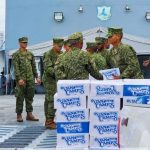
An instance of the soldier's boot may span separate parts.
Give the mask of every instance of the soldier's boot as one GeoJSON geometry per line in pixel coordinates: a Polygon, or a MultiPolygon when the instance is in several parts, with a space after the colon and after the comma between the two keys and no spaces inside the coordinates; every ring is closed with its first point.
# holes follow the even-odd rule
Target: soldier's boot
{"type": "Polygon", "coordinates": [[[23,119],[21,114],[17,114],[17,122],[23,122],[23,119]]]}
{"type": "Polygon", "coordinates": [[[52,130],[56,129],[56,124],[53,119],[48,119],[45,121],[45,125],[46,129],[51,129],[52,130]]]}
{"type": "Polygon", "coordinates": [[[33,112],[27,112],[27,115],[26,120],[31,121],[39,121],[39,119],[35,117],[32,113],[33,112]]]}

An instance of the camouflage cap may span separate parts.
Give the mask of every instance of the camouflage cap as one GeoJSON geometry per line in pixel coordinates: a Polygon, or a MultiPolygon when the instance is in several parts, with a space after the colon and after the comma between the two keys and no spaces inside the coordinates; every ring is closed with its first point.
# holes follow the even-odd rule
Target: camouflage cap
{"type": "Polygon", "coordinates": [[[107,38],[108,37],[110,37],[114,34],[123,34],[123,29],[121,28],[115,28],[112,27],[108,28],[107,38]]]}
{"type": "Polygon", "coordinates": [[[107,38],[101,37],[96,37],[95,40],[97,44],[104,44],[107,40],[107,38]]]}
{"type": "Polygon", "coordinates": [[[61,46],[63,46],[64,42],[64,39],[60,38],[53,38],[53,43],[55,43],[61,46]]]}
{"type": "Polygon", "coordinates": [[[74,33],[68,37],[69,40],[78,41],[83,40],[83,34],[80,32],[76,32],[74,33]]]}
{"type": "Polygon", "coordinates": [[[97,43],[95,42],[87,42],[86,44],[88,49],[89,48],[93,48],[93,49],[97,48],[97,43]]]}
{"type": "Polygon", "coordinates": [[[19,42],[26,43],[28,42],[28,38],[26,37],[22,37],[18,39],[19,42]]]}
{"type": "Polygon", "coordinates": [[[72,43],[68,40],[65,40],[64,43],[64,45],[66,45],[70,46],[71,44],[72,43]]]}

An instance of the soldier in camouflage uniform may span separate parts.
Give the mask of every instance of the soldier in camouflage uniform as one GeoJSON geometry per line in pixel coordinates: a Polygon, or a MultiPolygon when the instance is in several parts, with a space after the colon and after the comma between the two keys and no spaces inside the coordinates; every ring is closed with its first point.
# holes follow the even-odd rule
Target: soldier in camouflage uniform
{"type": "Polygon", "coordinates": [[[107,67],[105,69],[109,68],[110,65],[109,62],[110,57],[109,59],[110,56],[109,53],[110,55],[108,48],[109,48],[108,39],[103,37],[96,37],[95,40],[97,44],[98,49],[98,53],[99,53],[105,58],[107,65],[107,67]]]}
{"type": "Polygon", "coordinates": [[[118,77],[114,76],[114,79],[118,79],[120,78],[125,79],[123,78],[136,79],[143,79],[143,76],[140,67],[138,59],[135,51],[131,46],[123,44],[121,41],[123,34],[122,29],[120,28],[108,28],[108,42],[113,45],[113,47],[110,51],[110,60],[111,68],[119,68],[121,73],[122,74],[118,77]]]}
{"type": "MultiPolygon", "coordinates": [[[[62,60],[66,53],[70,52],[71,50],[71,41],[68,39],[64,41],[64,47],[65,51],[58,56],[57,61],[58,62],[60,62],[62,60]]],[[[61,65],[59,65],[61,64],[57,65],[57,69],[59,70],[60,69],[61,71],[61,65]]]]}
{"type": "Polygon", "coordinates": [[[96,36],[95,41],[98,45],[98,49],[100,52],[104,52],[102,51],[105,50],[109,49],[110,45],[108,42],[108,38],[102,37],[97,37],[96,36]]]}
{"type": "Polygon", "coordinates": [[[75,33],[68,38],[71,44],[71,51],[67,52],[60,60],[59,58],[55,65],[55,73],[58,80],[60,79],[77,80],[84,79],[88,79],[89,75],[89,73],[93,76],[98,79],[100,79],[101,75],[100,77],[99,72],[96,72],[92,66],[88,55],[87,53],[81,50],[83,45],[83,37],[82,33],[78,32],[76,33],[75,33]]]}
{"type": "MultiPolygon", "coordinates": [[[[121,75],[119,76],[114,76],[114,79],[123,79],[127,78],[132,79],[142,79],[144,78],[141,71],[138,59],[135,51],[131,46],[123,44],[121,41],[123,36],[123,33],[122,28],[108,28],[108,32],[107,37],[108,35],[108,41],[113,47],[110,51],[110,62],[111,68],[119,68],[120,70],[121,75]]],[[[127,117],[128,118],[123,118],[121,124],[127,126],[129,118],[127,117]]],[[[122,98],[120,103],[121,105],[120,107],[122,110],[123,106],[123,99],[122,98]]]]}
{"type": "Polygon", "coordinates": [[[26,37],[21,37],[23,38],[19,38],[20,49],[16,52],[13,54],[12,58],[15,71],[16,83],[16,90],[15,94],[16,98],[16,105],[17,121],[19,122],[23,122],[23,120],[22,116],[24,99],[25,99],[26,105],[26,109],[27,115],[26,120],[34,121],[38,121],[39,119],[34,117],[32,114],[33,108],[32,106],[35,89],[35,77],[37,81],[40,85],[40,79],[38,79],[38,75],[37,73],[36,66],[35,62],[34,55],[25,48],[27,48],[28,38],[26,37]]]}
{"type": "Polygon", "coordinates": [[[97,53],[97,43],[95,42],[88,42],[86,43],[87,45],[86,49],[89,55],[90,59],[92,63],[90,63],[94,66],[92,67],[99,72],[101,70],[107,69],[106,68],[106,62],[105,58],[100,54],[102,53],[97,53]]]}
{"type": "Polygon", "coordinates": [[[87,42],[86,45],[86,50],[89,55],[92,55],[97,52],[97,43],[93,42],[87,42]]]}
{"type": "Polygon", "coordinates": [[[53,48],[44,54],[43,59],[44,67],[43,82],[45,89],[45,100],[44,107],[46,120],[45,123],[45,127],[48,129],[55,129],[56,127],[56,125],[54,121],[55,114],[54,103],[54,95],[56,92],[56,80],[54,70],[54,66],[56,61],[58,57],[62,52],[61,51],[63,45],[63,41],[65,40],[59,38],[55,38],[54,40],[53,38],[53,48]]]}
{"type": "Polygon", "coordinates": [[[70,40],[65,40],[64,42],[64,46],[65,52],[67,52],[71,50],[71,45],[69,41],[70,40]]]}

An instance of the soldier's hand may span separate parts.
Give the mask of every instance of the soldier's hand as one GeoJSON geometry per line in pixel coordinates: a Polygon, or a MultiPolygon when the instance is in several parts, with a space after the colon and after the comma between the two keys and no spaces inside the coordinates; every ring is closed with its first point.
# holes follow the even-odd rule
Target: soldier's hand
{"type": "Polygon", "coordinates": [[[150,64],[150,60],[145,60],[147,61],[143,61],[143,66],[146,67],[150,64]]]}
{"type": "Polygon", "coordinates": [[[38,86],[39,85],[41,84],[41,80],[38,78],[36,78],[36,82],[38,86]]]}
{"type": "Polygon", "coordinates": [[[24,80],[20,79],[22,80],[19,80],[18,84],[21,86],[25,84],[24,80]]]}
{"type": "Polygon", "coordinates": [[[120,79],[120,76],[115,76],[114,74],[113,79],[115,80],[120,79]]]}

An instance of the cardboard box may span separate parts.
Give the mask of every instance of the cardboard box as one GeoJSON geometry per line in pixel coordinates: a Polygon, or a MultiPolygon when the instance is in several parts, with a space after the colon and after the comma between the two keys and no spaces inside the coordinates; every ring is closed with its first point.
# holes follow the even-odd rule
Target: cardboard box
{"type": "Polygon", "coordinates": [[[150,96],[140,96],[136,97],[132,96],[125,96],[123,97],[124,103],[124,105],[134,106],[149,107],[150,107],[150,96]]]}
{"type": "Polygon", "coordinates": [[[124,85],[123,96],[136,96],[134,97],[139,96],[144,96],[149,95],[150,97],[150,85],[134,85],[126,84],[124,85]]]}
{"type": "Polygon", "coordinates": [[[78,95],[72,96],[68,96],[64,97],[58,96],[57,92],[54,96],[54,108],[57,109],[62,109],[60,110],[67,109],[86,109],[87,105],[86,95],[85,97],[85,95],[81,96],[76,96],[78,95]]]}
{"type": "Polygon", "coordinates": [[[88,148],[89,146],[89,134],[57,134],[57,148],[67,148],[65,149],[70,148],[88,148]]]}
{"type": "Polygon", "coordinates": [[[140,84],[138,83],[142,84],[146,84],[150,85],[150,80],[148,79],[123,79],[123,82],[125,83],[134,84],[132,85],[136,84],[140,84]]]}
{"type": "Polygon", "coordinates": [[[89,92],[90,81],[88,80],[59,80],[57,83],[57,89],[58,95],[62,97],[71,96],[77,95],[80,96],[85,95],[83,96],[88,96],[89,92]]]}
{"type": "Polygon", "coordinates": [[[96,123],[98,124],[92,123],[90,123],[90,136],[98,136],[105,137],[109,136],[113,137],[116,136],[114,137],[118,136],[119,130],[119,128],[118,123],[108,124],[102,124],[98,123],[100,124],[96,123]]]}
{"type": "Polygon", "coordinates": [[[56,113],[56,121],[59,122],[88,122],[89,120],[89,109],[75,109],[71,110],[57,110],[56,113]]]}
{"type": "Polygon", "coordinates": [[[122,98],[123,96],[123,84],[122,80],[110,80],[108,81],[91,81],[91,90],[90,94],[91,96],[100,97],[115,97],[122,98]]]}
{"type": "Polygon", "coordinates": [[[99,123],[117,123],[120,115],[118,111],[90,111],[90,123],[96,123],[94,124],[99,123]]]}
{"type": "Polygon", "coordinates": [[[90,96],[88,102],[88,108],[91,110],[99,110],[103,111],[107,110],[111,111],[109,110],[114,110],[119,111],[120,109],[120,98],[116,98],[112,97],[113,98],[107,97],[109,98],[105,97],[100,97],[90,96]]]}
{"type": "Polygon", "coordinates": [[[100,72],[103,76],[103,80],[113,80],[114,78],[114,76],[120,76],[120,72],[119,68],[111,68],[113,69],[100,70],[100,72]]]}
{"type": "Polygon", "coordinates": [[[88,133],[89,135],[89,122],[57,122],[57,134],[66,134],[64,133],[68,134],[81,133],[88,133]]]}
{"type": "Polygon", "coordinates": [[[109,148],[112,150],[114,147],[114,149],[119,148],[119,142],[118,137],[114,137],[108,136],[109,137],[94,136],[90,136],[90,148],[102,148],[99,150],[106,148],[110,149],[109,148]]]}
{"type": "Polygon", "coordinates": [[[139,96],[144,96],[148,95],[146,96],[150,95],[150,80],[144,79],[127,79],[125,80],[124,81],[123,92],[123,96],[136,96],[134,97],[139,96]]]}

